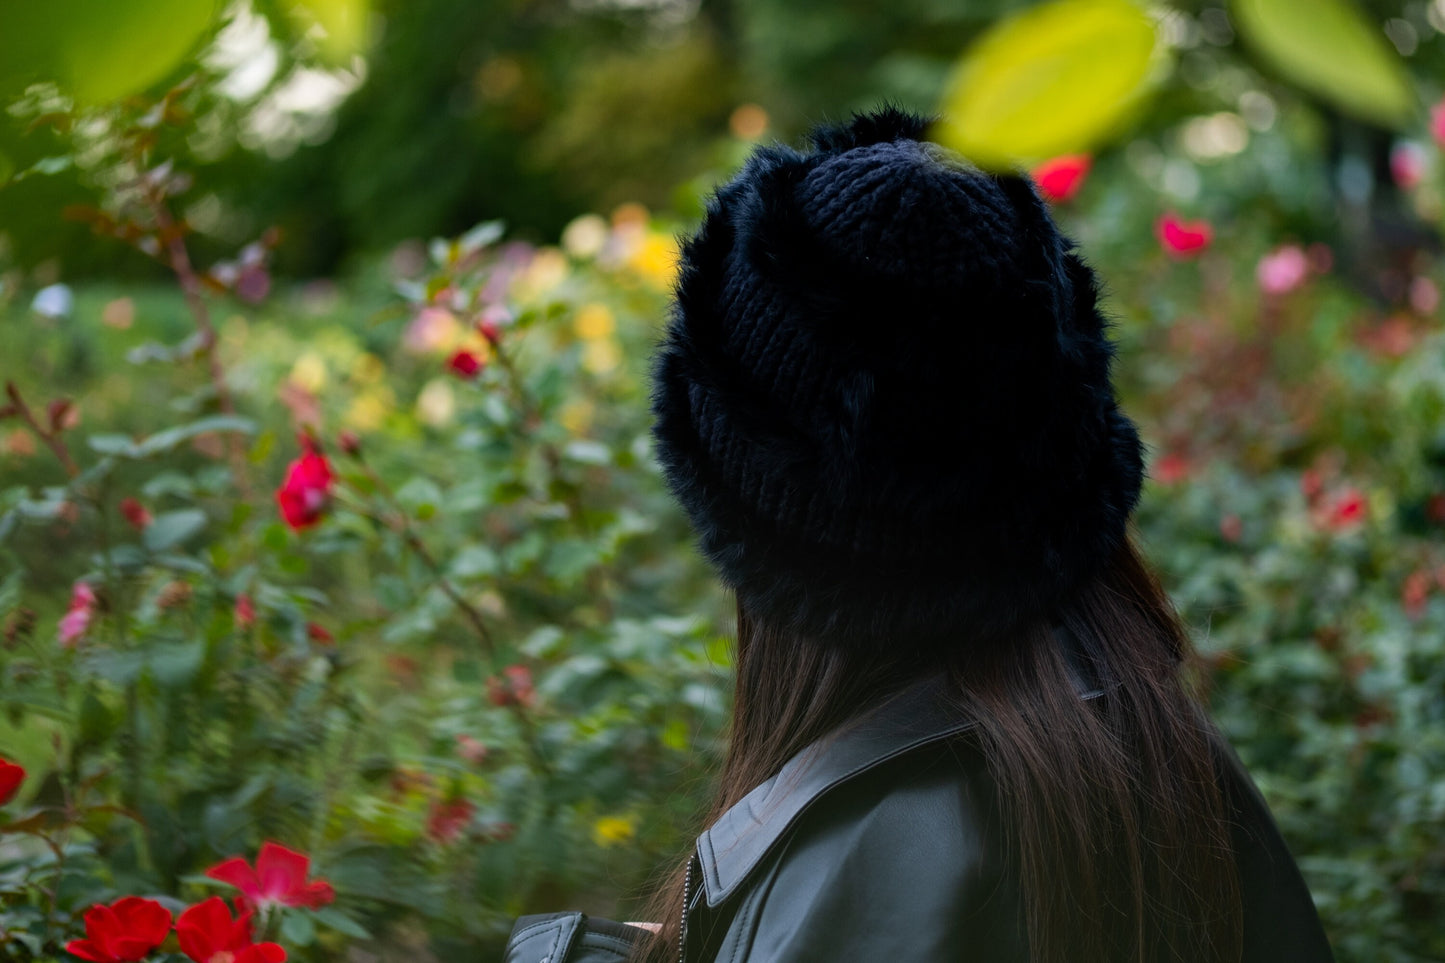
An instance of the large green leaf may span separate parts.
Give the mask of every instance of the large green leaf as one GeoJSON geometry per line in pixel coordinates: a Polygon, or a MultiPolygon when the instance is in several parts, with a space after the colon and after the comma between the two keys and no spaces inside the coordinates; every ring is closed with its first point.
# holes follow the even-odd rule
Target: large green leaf
{"type": "Polygon", "coordinates": [[[18,2],[0,5],[0,95],[13,94],[30,81],[53,80],[83,103],[105,103],[144,91],[173,73],[187,55],[195,51],[216,21],[219,5],[215,0],[52,0],[46,3],[18,2]]]}
{"type": "Polygon", "coordinates": [[[1053,0],[997,23],[973,44],[950,78],[943,99],[943,118],[936,133],[940,140],[982,166],[997,167],[1088,149],[1110,134],[1145,93],[1157,62],[1158,46],[1155,26],[1143,9],[1128,0],[1053,0]]]}
{"type": "Polygon", "coordinates": [[[293,16],[303,27],[314,26],[319,28],[316,35],[318,52],[328,61],[342,65],[349,63],[351,58],[364,50],[370,33],[370,10],[368,0],[291,0],[290,7],[293,16]]]}
{"type": "Polygon", "coordinates": [[[1416,109],[1416,99],[1402,61],[1389,47],[1379,26],[1372,24],[1350,0],[1231,0],[1231,8],[1242,35],[1261,55],[1290,80],[1332,102],[1342,110],[1374,123],[1396,127],[1408,124],[1416,109]]]}

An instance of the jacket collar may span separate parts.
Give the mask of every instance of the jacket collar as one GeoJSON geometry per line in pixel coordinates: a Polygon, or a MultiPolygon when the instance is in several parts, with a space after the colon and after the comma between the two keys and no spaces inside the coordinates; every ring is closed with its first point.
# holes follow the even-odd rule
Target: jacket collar
{"type": "MultiPolygon", "coordinates": [[[[940,673],[918,682],[841,731],[809,746],[788,762],[774,777],[761,784],[727,811],[698,838],[696,849],[707,905],[714,908],[730,897],[809,808],[828,792],[898,756],[967,731],[977,725],[976,719],[962,714],[949,697],[947,675],[940,673]]],[[[1092,667],[1093,660],[1084,657],[1076,637],[1058,624],[1053,628],[1062,645],[1076,692],[1084,699],[1099,697],[1105,691],[1092,667]]]]}

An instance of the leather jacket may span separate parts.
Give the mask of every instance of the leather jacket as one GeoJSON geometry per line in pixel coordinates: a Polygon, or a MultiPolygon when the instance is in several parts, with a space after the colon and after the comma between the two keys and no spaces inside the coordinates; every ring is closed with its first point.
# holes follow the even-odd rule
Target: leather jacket
{"type": "MultiPolygon", "coordinates": [[[[806,963],[843,960],[918,963],[965,959],[998,963],[1028,963],[1020,894],[1007,869],[994,788],[981,755],[955,738],[975,725],[941,696],[941,676],[918,683],[834,736],[811,746],[726,812],[699,839],[691,862],[681,961],[685,963],[806,963]]],[[[1232,750],[1222,743],[1227,798],[1235,811],[1235,842],[1244,913],[1244,963],[1329,963],[1333,958],[1312,900],[1262,798],[1232,750]]],[[[632,928],[575,914],[524,917],[513,932],[505,963],[615,963],[624,959],[632,928]]],[[[1084,699],[1108,697],[1102,689],[1086,683],[1073,662],[1076,688],[1084,699]]]]}

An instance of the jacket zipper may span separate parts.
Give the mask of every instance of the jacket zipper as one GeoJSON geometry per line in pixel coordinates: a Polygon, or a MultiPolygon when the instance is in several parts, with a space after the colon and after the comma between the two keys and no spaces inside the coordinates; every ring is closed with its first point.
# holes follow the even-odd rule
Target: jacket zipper
{"type": "Polygon", "coordinates": [[[690,859],[686,871],[684,886],[682,915],[679,933],[679,948],[678,963],[685,963],[685,944],[688,906],[690,901],[693,859],[690,859]]]}

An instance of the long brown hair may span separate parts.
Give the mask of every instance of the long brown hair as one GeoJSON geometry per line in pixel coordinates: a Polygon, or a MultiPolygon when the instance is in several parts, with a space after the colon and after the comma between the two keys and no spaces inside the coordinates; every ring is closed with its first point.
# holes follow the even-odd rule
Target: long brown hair
{"type": "MultiPolygon", "coordinates": [[[[738,598],[735,698],[729,748],[707,824],[780,769],[789,758],[920,675],[947,668],[961,709],[979,720],[973,736],[992,773],[1024,902],[1026,932],[1033,963],[1223,963],[1240,959],[1242,931],[1239,888],[1216,760],[1218,735],[1190,691],[1193,649],[1175,607],[1129,538],[1107,568],[1058,613],[1019,628],[1006,640],[961,639],[949,654],[926,664],[901,645],[865,652],[786,634],[755,618],[738,598]],[[1105,697],[1081,702],[1049,626],[1060,620],[1081,642],[1109,686],[1105,697]]],[[[648,917],[662,926],[633,956],[638,962],[669,963],[677,957],[686,857],[653,896],[648,917]]]]}

